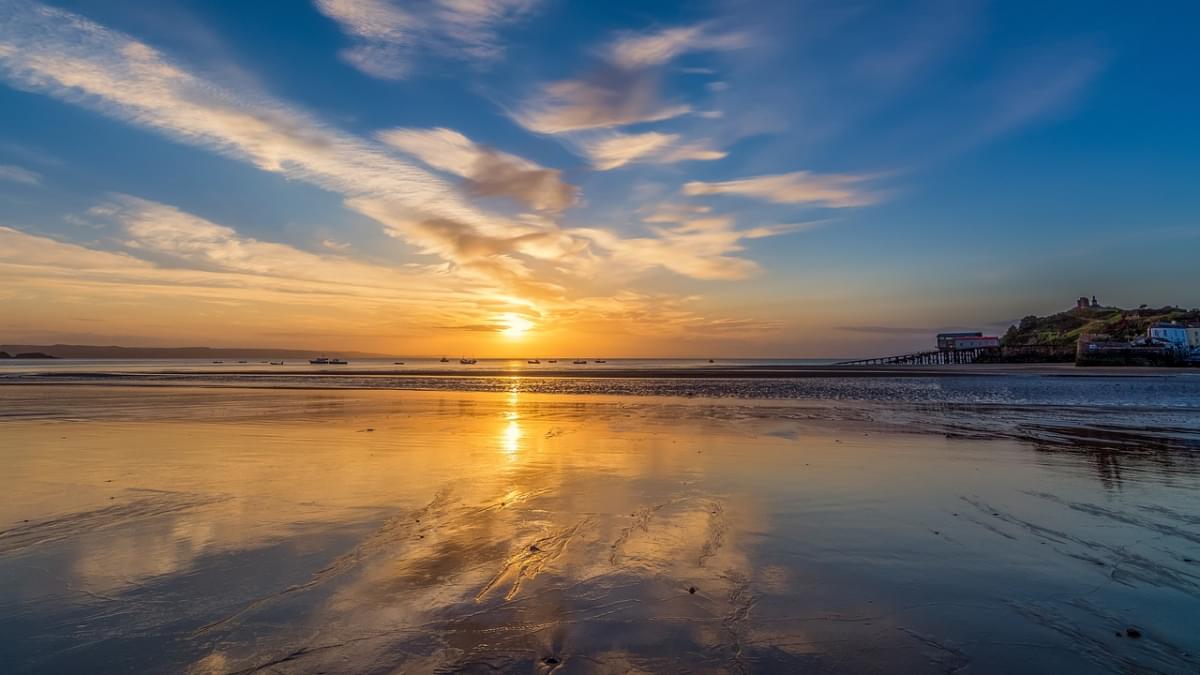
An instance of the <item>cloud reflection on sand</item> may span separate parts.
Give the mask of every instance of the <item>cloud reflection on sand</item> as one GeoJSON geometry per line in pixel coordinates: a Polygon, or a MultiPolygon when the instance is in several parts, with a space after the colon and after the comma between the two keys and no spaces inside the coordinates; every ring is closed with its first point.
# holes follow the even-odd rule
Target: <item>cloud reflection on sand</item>
{"type": "Polygon", "coordinates": [[[20,393],[15,408],[66,400],[60,419],[20,417],[3,422],[9,470],[0,483],[12,497],[0,509],[9,528],[0,533],[0,572],[23,583],[4,587],[0,602],[13,618],[0,621],[13,665],[71,669],[90,663],[192,672],[462,671],[672,672],[950,670],[980,661],[1049,672],[1091,672],[1098,658],[1176,671],[1195,666],[1181,618],[1200,607],[1199,532],[1186,515],[1197,508],[1194,463],[1180,459],[1168,466],[1140,446],[1127,448],[1124,491],[1114,493],[1095,480],[1091,456],[998,434],[990,439],[892,432],[862,416],[865,409],[657,399],[431,392],[127,390],[40,386],[20,393]],[[1114,622],[1139,623],[1147,635],[1140,642],[1079,644],[1078,635],[1111,635],[1114,622]],[[120,420],[102,409],[121,405],[120,420]]]}

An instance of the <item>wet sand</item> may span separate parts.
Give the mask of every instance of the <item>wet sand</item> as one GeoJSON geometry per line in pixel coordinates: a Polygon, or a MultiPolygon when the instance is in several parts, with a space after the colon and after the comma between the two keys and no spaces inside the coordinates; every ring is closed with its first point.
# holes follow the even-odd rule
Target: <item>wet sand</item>
{"type": "Polygon", "coordinates": [[[0,672],[453,672],[1178,673],[1200,671],[1200,446],[1193,407],[1173,389],[1170,409],[1139,400],[1124,408],[972,400],[975,394],[929,403],[851,399],[753,400],[563,394],[170,387],[62,386],[0,386],[0,492],[0,672]]]}

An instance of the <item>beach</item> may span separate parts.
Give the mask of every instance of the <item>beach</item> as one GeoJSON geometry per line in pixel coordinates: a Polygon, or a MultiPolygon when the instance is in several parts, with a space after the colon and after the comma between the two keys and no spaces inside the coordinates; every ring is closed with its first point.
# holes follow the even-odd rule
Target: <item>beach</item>
{"type": "Polygon", "coordinates": [[[378,373],[267,375],[202,368],[9,370],[0,386],[0,491],[0,670],[7,672],[407,672],[1183,673],[1200,671],[1200,517],[1200,378],[1194,373],[1105,373],[1023,369],[876,370],[851,376],[810,364],[803,375],[667,371],[614,365],[615,374],[378,373]]]}

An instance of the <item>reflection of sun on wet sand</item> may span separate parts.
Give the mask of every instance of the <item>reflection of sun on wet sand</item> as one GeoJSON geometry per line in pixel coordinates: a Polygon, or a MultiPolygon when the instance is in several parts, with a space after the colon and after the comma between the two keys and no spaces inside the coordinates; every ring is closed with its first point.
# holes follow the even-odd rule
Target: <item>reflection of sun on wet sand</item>
{"type": "Polygon", "coordinates": [[[20,581],[0,598],[21,611],[21,624],[4,623],[10,662],[68,671],[99,663],[112,670],[239,672],[942,672],[986,664],[985,670],[1083,673],[1109,667],[1196,670],[1195,641],[1183,619],[1200,608],[1200,529],[1189,514],[1200,511],[1192,435],[1179,429],[1140,443],[1134,429],[1110,429],[1125,449],[1080,445],[1073,429],[1111,427],[1115,417],[984,408],[977,419],[920,408],[820,401],[764,402],[441,392],[163,390],[0,386],[13,417],[1,423],[6,440],[0,575],[20,581]]]}

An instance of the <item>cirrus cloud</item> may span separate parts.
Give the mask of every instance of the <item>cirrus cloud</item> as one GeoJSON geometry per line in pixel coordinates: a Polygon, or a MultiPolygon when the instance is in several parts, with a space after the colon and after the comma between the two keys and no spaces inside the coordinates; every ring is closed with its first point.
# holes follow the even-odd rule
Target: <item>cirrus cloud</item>
{"type": "Polygon", "coordinates": [[[0,180],[5,180],[20,183],[27,185],[39,185],[41,182],[41,175],[33,171],[14,165],[0,165],[0,180]]]}
{"type": "Polygon", "coordinates": [[[703,51],[724,51],[740,49],[750,45],[749,35],[738,32],[714,32],[710,24],[698,24],[689,26],[672,27],[651,31],[622,33],[605,51],[609,61],[621,67],[630,69],[666,64],[684,53],[703,51]]]}
{"type": "Polygon", "coordinates": [[[366,74],[381,79],[401,79],[410,73],[413,59],[423,51],[461,60],[487,62],[497,58],[505,52],[498,35],[501,27],[526,15],[538,0],[428,0],[421,2],[401,2],[394,0],[315,0],[317,9],[338,24],[357,43],[341,52],[345,61],[366,74]]]}
{"type": "Polygon", "coordinates": [[[499,196],[508,197],[536,210],[558,212],[574,205],[578,198],[578,188],[564,182],[559,170],[545,168],[522,158],[474,143],[461,133],[445,128],[429,129],[394,129],[378,133],[380,140],[406,153],[414,156],[433,168],[451,173],[466,179],[468,191],[479,196],[499,196]]]}
{"type": "Polygon", "coordinates": [[[604,136],[583,143],[583,149],[590,159],[594,168],[601,170],[609,170],[633,163],[648,163],[667,164],[690,160],[712,161],[724,158],[727,153],[708,147],[704,141],[681,142],[681,135],[656,132],[629,134],[613,132],[604,136]]]}
{"type": "Polygon", "coordinates": [[[694,181],[686,183],[683,188],[683,193],[690,196],[721,195],[737,195],[760,199],[780,204],[807,204],[838,208],[861,206],[872,204],[878,200],[877,196],[857,186],[868,180],[867,176],[840,174],[818,174],[806,171],[797,171],[789,173],[773,175],[763,175],[728,181],[712,182],[694,181]]]}

